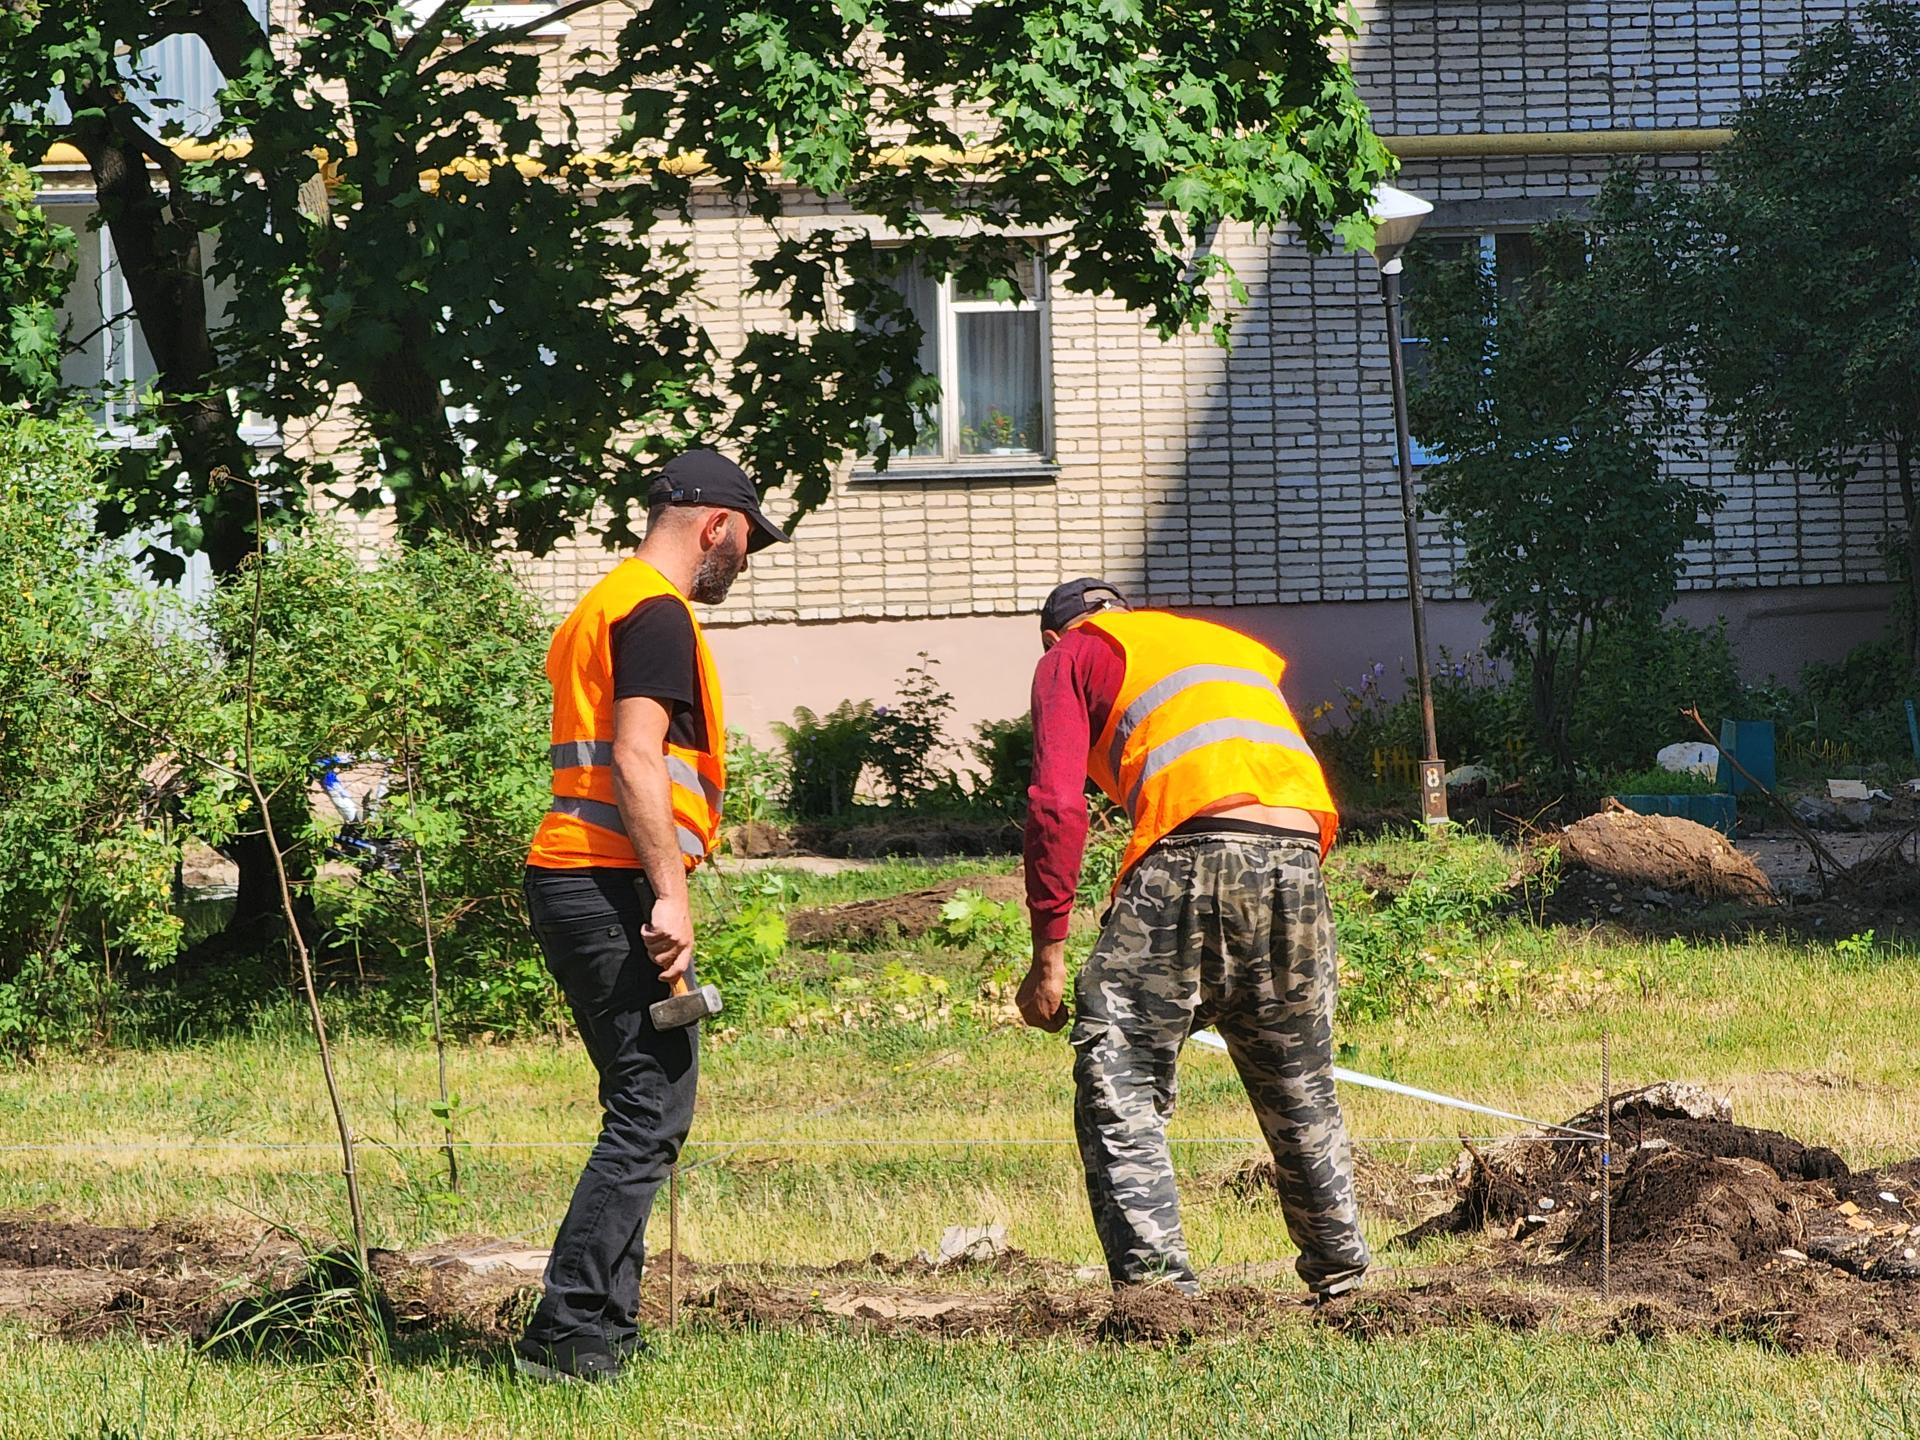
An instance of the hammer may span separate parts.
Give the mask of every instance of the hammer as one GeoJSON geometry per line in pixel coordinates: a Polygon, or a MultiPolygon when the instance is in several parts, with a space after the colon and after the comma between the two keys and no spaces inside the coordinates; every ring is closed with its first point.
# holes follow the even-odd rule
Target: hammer
{"type": "Polygon", "coordinates": [[[675,978],[671,983],[669,996],[651,1005],[648,1011],[653,1027],[659,1031],[694,1025],[706,1018],[719,1015],[723,1008],[722,998],[716,986],[708,982],[693,990],[683,975],[675,978]]]}

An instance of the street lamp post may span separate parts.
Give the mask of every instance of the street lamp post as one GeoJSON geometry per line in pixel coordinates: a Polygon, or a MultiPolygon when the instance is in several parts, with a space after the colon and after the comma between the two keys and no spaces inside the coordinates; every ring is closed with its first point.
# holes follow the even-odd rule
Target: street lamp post
{"type": "Polygon", "coordinates": [[[1376,187],[1370,211],[1376,227],[1374,253],[1380,274],[1392,383],[1398,462],[1417,686],[1423,724],[1424,750],[1420,768],[1423,820],[1432,827],[1449,823],[1444,761],[1439,757],[1426,632],[1419,543],[1400,318],[1400,277],[1403,267],[1402,253],[1433,208],[1431,203],[1384,183],[1376,187]]]}

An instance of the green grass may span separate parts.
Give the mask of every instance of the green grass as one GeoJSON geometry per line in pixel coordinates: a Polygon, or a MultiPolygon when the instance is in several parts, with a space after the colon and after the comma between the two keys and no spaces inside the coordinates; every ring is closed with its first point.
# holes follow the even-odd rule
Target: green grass
{"type": "Polygon", "coordinates": [[[1587,1345],[1474,1331],[1362,1343],[1315,1334],[1183,1348],[1086,1347],[1070,1343],[937,1342],[796,1333],[682,1334],[660,1340],[643,1376],[606,1388],[560,1390],[523,1385],[498,1366],[422,1361],[387,1366],[382,1401],[358,1412],[344,1404],[345,1377],[334,1371],[211,1361],[178,1346],[48,1344],[0,1329],[0,1432],[15,1440],[215,1440],[235,1437],[392,1433],[531,1440],[596,1435],[843,1437],[1045,1437],[1049,1440],[1215,1440],[1215,1436],[1342,1440],[1461,1436],[1498,1440],[1555,1436],[1769,1440],[1803,1436],[1902,1437],[1920,1434],[1920,1380],[1911,1374],[1708,1343],[1587,1345]]]}
{"type": "MultiPolygon", "coordinates": [[[[670,1415],[687,1434],[1670,1435],[1910,1434],[1920,1408],[1912,1378],[1703,1341],[1654,1348],[1464,1333],[1361,1345],[1323,1335],[1203,1344],[1185,1352],[696,1332],[669,1340],[644,1385],[591,1397],[521,1389],[488,1370],[402,1358],[385,1373],[396,1408],[433,1434],[540,1436],[599,1426],[620,1433],[670,1415]]],[[[1345,1064],[1551,1120],[1590,1105],[1599,1087],[1599,1035],[1611,1033],[1616,1084],[1680,1077],[1729,1092],[1741,1121],[1782,1128],[1864,1165],[1920,1151],[1920,954],[1887,946],[1655,942],[1535,928],[1469,907],[1475,974],[1521,976],[1507,988],[1436,990],[1445,1005],[1341,1027],[1345,1064]]],[[[691,1160],[718,1157],[682,1181],[683,1245],[703,1262],[813,1264],[931,1246],[949,1224],[1003,1223],[1022,1250],[1079,1266],[1098,1259],[1071,1137],[1069,1056],[1063,1039],[1004,1025],[962,1003],[949,1023],[752,1034],[706,1048],[691,1160]]],[[[75,1142],[95,1150],[0,1149],[0,1211],[46,1207],[98,1223],[270,1219],[321,1236],[343,1231],[338,1166],[310,1044],[297,1013],[272,1010],[246,1035],[0,1068],[0,1148],[75,1142]],[[271,1140],[315,1144],[302,1152],[247,1148],[271,1140]]],[[[339,1070],[358,1130],[374,1242],[400,1248],[464,1233],[546,1239],[565,1204],[596,1121],[590,1065],[572,1040],[456,1047],[449,1059],[464,1151],[460,1195],[441,1193],[432,1051],[358,1026],[341,1008],[339,1070]]],[[[338,1377],[284,1366],[216,1363],[170,1347],[44,1345],[14,1330],[0,1336],[0,1436],[294,1435],[354,1429],[327,1408],[338,1377]]],[[[1276,1206],[1237,1198],[1218,1182],[1259,1151],[1243,1093],[1224,1057],[1193,1047],[1182,1064],[1176,1155],[1195,1262],[1224,1277],[1289,1255],[1276,1206]]],[[[1349,1127],[1383,1159],[1427,1166],[1454,1154],[1448,1135],[1505,1127],[1369,1091],[1345,1090],[1349,1127]]],[[[833,965],[875,972],[891,960],[943,976],[958,1002],[975,995],[982,959],[925,941],[840,957],[833,965]]],[[[803,880],[813,904],[915,887],[968,864],[803,880]]],[[[1462,894],[1498,888],[1515,857],[1477,841],[1444,861],[1462,894]]],[[[1396,876],[1432,864],[1421,843],[1394,839],[1347,852],[1345,874],[1367,861],[1396,876]]],[[[1445,896],[1416,903],[1440,931],[1450,927],[1445,896]]],[[[1384,1214],[1367,1215],[1375,1242],[1399,1228],[1384,1214]]],[[[825,960],[799,953],[783,964],[796,976],[825,960]]]]}

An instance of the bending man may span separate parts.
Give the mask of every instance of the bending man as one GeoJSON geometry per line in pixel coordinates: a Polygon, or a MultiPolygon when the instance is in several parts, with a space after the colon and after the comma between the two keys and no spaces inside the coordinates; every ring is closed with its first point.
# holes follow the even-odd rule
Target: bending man
{"type": "Polygon", "coordinates": [[[1088,775],[1127,813],[1134,827],[1099,941],[1078,978],[1073,1021],[1075,1120],[1095,1226],[1115,1286],[1162,1282],[1190,1291],[1197,1286],[1182,1232],[1165,1128],[1174,1107],[1177,1053],[1192,1030],[1216,1025],[1243,1080],[1275,1160],[1287,1229],[1301,1251],[1296,1269],[1319,1301],[1355,1287],[1370,1261],[1358,1224],[1348,1142],[1333,1086],[1331,1025],[1336,997],[1335,938],[1319,866],[1338,821],[1321,769],[1278,689],[1285,661],[1262,644],[1220,625],[1153,611],[1131,612],[1115,587],[1089,578],[1057,586],[1041,613],[1044,653],[1032,685],[1035,756],[1025,848],[1034,960],[1016,998],[1027,1023],[1052,1031],[1066,1025],[1064,943],[1088,828],[1083,786],[1088,775]]]}
{"type": "Polygon", "coordinates": [[[653,1199],[690,1130],[697,1075],[697,1028],[655,1031],[647,1013],[676,977],[690,976],[693,948],[687,878],[718,839],[725,779],[722,699],[718,674],[689,603],[718,604],[747,564],[747,554],[787,537],[761,513],[753,484],[737,466],[712,451],[694,451],[670,461],[650,490],[648,532],[638,551],[589,589],[554,636],[546,666],[554,697],[551,743],[553,801],[532,843],[524,884],[532,925],[598,1074],[603,1126],[554,1243],[541,1302],[514,1351],[519,1370],[546,1379],[610,1380],[638,1345],[636,1319],[645,1226],[653,1199]]]}

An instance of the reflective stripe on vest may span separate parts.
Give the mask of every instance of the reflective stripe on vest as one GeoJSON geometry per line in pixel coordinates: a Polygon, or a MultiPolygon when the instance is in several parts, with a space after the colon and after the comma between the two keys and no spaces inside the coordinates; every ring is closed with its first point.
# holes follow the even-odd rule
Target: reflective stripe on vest
{"type": "MultiPolygon", "coordinates": [[[[623,836],[628,834],[617,806],[600,801],[578,797],[553,797],[549,812],[572,816],[587,823],[623,836]]],[[[702,857],[707,853],[701,838],[688,827],[676,824],[676,831],[680,853],[697,858],[702,857]]]]}
{"type": "Polygon", "coordinates": [[[568,768],[599,765],[612,765],[612,745],[610,741],[585,740],[559,743],[550,746],[551,768],[556,770],[568,768]]]}
{"type": "Polygon", "coordinates": [[[663,748],[679,850],[690,867],[711,852],[719,835],[725,786],[725,724],[717,675],[701,629],[684,597],[655,567],[635,557],[614,568],[583,596],[553,636],[545,669],[555,697],[549,752],[552,802],[531,847],[527,863],[539,868],[637,867],[640,862],[619,815],[613,773],[615,706],[611,628],[643,603],[672,604],[684,608],[692,625],[697,673],[697,712],[704,737],[700,748],[668,741],[663,748]]]}
{"type": "Polygon", "coordinates": [[[1253,638],[1212,622],[1153,611],[1103,613],[1084,622],[1119,650],[1125,668],[1110,716],[1088,747],[1088,773],[1130,818],[1134,830],[1119,867],[1122,879],[1159,840],[1191,818],[1225,807],[1251,805],[1308,811],[1318,819],[1323,852],[1337,831],[1337,814],[1317,758],[1298,727],[1280,689],[1285,659],[1253,638]]]}
{"type": "Polygon", "coordinates": [[[1231,739],[1240,739],[1259,744],[1281,745],[1317,761],[1309,744],[1299,735],[1285,727],[1231,718],[1223,718],[1202,723],[1157,745],[1143,756],[1140,773],[1127,794],[1126,807],[1130,815],[1137,812],[1139,797],[1147,782],[1184,756],[1207,745],[1231,739]]]}
{"type": "MultiPolygon", "coordinates": [[[[612,742],[594,740],[559,743],[550,746],[551,767],[555,770],[592,766],[612,766],[612,742]]],[[[699,772],[694,765],[674,754],[664,757],[670,778],[685,789],[702,793],[711,809],[719,812],[724,802],[724,788],[699,772]]]]}
{"type": "Polygon", "coordinates": [[[701,791],[710,809],[717,814],[722,809],[725,789],[700,773],[693,765],[677,756],[667,755],[666,765],[670,778],[685,789],[701,791]]]}
{"type": "Polygon", "coordinates": [[[1126,741],[1142,721],[1155,710],[1185,689],[1204,683],[1237,683],[1261,689],[1279,697],[1279,690],[1268,677],[1253,669],[1217,664],[1196,664],[1181,668],[1152,685],[1133,701],[1115,722],[1113,739],[1108,751],[1108,767],[1116,776],[1119,772],[1126,741]]]}

